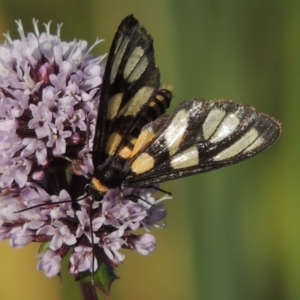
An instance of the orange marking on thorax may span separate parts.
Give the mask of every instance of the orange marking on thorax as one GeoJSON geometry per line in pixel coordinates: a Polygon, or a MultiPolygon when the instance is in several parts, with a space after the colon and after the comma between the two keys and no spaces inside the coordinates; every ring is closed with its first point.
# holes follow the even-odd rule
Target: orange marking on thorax
{"type": "Polygon", "coordinates": [[[92,183],[95,188],[96,189],[101,192],[106,192],[110,189],[109,188],[102,184],[97,178],[93,177],[91,181],[92,183]]]}

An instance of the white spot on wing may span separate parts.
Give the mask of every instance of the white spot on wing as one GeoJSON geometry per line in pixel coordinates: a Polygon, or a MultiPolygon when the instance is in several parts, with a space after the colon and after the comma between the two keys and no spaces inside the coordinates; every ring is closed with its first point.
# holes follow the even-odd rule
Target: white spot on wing
{"type": "Polygon", "coordinates": [[[215,161],[219,161],[233,157],[244,150],[249,146],[256,140],[258,136],[258,131],[254,128],[253,128],[246,133],[237,141],[229,147],[223,151],[221,152],[213,158],[215,161]]]}
{"type": "Polygon", "coordinates": [[[172,158],[170,162],[173,169],[178,169],[185,168],[198,165],[199,163],[198,150],[196,146],[193,146],[179,153],[173,157],[172,158]]]}
{"type": "Polygon", "coordinates": [[[227,137],[233,133],[238,126],[240,122],[240,119],[235,115],[231,113],[225,117],[219,126],[217,130],[210,139],[209,141],[213,143],[215,143],[219,142],[227,137]]]}
{"type": "Polygon", "coordinates": [[[106,145],[105,152],[110,155],[114,154],[122,139],[122,136],[120,135],[116,132],[113,132],[109,137],[108,141],[106,145]]]}
{"type": "Polygon", "coordinates": [[[205,120],[203,124],[203,133],[205,140],[208,140],[211,136],[216,130],[218,126],[224,117],[226,113],[226,112],[220,109],[212,109],[209,113],[205,120]]]}
{"type": "Polygon", "coordinates": [[[246,153],[250,152],[254,150],[263,144],[265,140],[263,139],[265,138],[260,137],[256,139],[255,142],[252,143],[248,148],[244,150],[244,153],[246,153]]]}
{"type": "Polygon", "coordinates": [[[117,115],[120,105],[123,95],[122,93],[118,93],[120,94],[113,95],[108,101],[107,119],[110,120],[111,120],[117,115]]]}
{"type": "Polygon", "coordinates": [[[141,108],[148,100],[151,96],[153,92],[154,88],[145,86],[140,89],[126,105],[121,109],[118,115],[119,116],[123,116],[121,115],[128,116],[134,116],[139,112],[141,108]]]}
{"type": "Polygon", "coordinates": [[[126,64],[123,75],[125,79],[127,79],[128,82],[132,82],[138,79],[142,75],[146,68],[148,64],[148,60],[146,56],[144,56],[144,50],[139,46],[134,49],[129,58],[126,64]]]}
{"type": "Polygon", "coordinates": [[[188,125],[188,113],[183,109],[179,110],[167,128],[164,133],[164,137],[166,141],[166,145],[169,151],[170,156],[171,156],[176,153],[181,142],[184,134],[188,125]]]}
{"type": "Polygon", "coordinates": [[[153,168],[154,164],[154,158],[150,155],[147,153],[141,153],[134,161],[131,166],[131,170],[136,174],[140,174],[150,170],[153,168]]]}
{"type": "Polygon", "coordinates": [[[116,43],[115,52],[114,50],[114,54],[115,56],[117,52],[118,52],[120,44],[123,38],[123,36],[120,36],[116,43]]]}
{"type": "Polygon", "coordinates": [[[140,61],[128,78],[127,80],[128,82],[132,82],[138,79],[143,74],[146,69],[148,65],[148,59],[145,55],[140,61]]]}
{"type": "MultiPolygon", "coordinates": [[[[125,36],[118,50],[114,59],[111,71],[110,82],[111,83],[113,83],[115,79],[116,74],[120,64],[125,52],[127,46],[129,41],[129,37],[127,36],[125,36]]],[[[117,45],[120,43],[118,40],[117,45]]],[[[120,41],[122,38],[124,37],[120,37],[120,41]]]]}

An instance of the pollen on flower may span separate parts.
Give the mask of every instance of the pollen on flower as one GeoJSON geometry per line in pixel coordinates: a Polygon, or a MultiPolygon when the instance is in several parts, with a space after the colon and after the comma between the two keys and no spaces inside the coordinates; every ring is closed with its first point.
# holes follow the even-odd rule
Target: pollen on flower
{"type": "Polygon", "coordinates": [[[89,49],[87,42],[74,40],[69,42],[62,41],[60,37],[61,25],[58,25],[56,35],[51,34],[50,23],[45,24],[45,32],[40,32],[38,22],[34,20],[34,32],[25,34],[21,21],[17,21],[17,29],[21,38],[14,40],[7,33],[5,42],[0,47],[0,229],[0,240],[8,239],[13,247],[18,248],[32,242],[48,243],[47,249],[39,255],[38,269],[43,271],[49,277],[57,275],[60,271],[62,259],[70,252],[69,269],[70,273],[76,275],[87,270],[93,272],[97,270],[99,261],[115,268],[126,256],[121,252],[122,248],[133,249],[144,255],[151,253],[155,248],[155,238],[149,233],[140,236],[131,233],[142,227],[149,231],[151,227],[163,228],[166,212],[153,196],[155,189],[113,189],[109,191],[101,202],[92,201],[89,195],[85,195],[85,185],[89,183],[89,174],[93,174],[93,166],[91,157],[99,100],[99,92],[102,81],[103,67],[102,60],[104,56],[94,57],[90,51],[101,41],[97,40],[89,49]]]}

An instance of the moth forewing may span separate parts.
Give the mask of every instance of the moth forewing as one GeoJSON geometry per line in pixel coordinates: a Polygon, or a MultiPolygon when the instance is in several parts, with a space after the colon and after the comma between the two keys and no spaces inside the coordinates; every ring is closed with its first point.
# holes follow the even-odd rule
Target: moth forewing
{"type": "Polygon", "coordinates": [[[265,149],[274,143],[280,135],[281,129],[280,124],[272,118],[248,106],[224,100],[207,102],[202,99],[194,99],[181,103],[157,133],[150,143],[140,150],[132,160],[132,167],[124,185],[137,185],[141,186],[185,176],[209,171],[233,164],[251,157],[265,149]]]}
{"type": "Polygon", "coordinates": [[[109,53],[102,83],[99,107],[94,140],[93,153],[93,162],[94,166],[98,166],[104,163],[110,157],[114,155],[121,148],[124,141],[132,129],[138,122],[139,117],[150,100],[157,93],[160,83],[160,74],[158,69],[155,64],[154,55],[153,42],[152,38],[133,16],[128,16],[121,23],[116,33],[109,53]]]}
{"type": "Polygon", "coordinates": [[[279,136],[281,131],[279,123],[272,118],[268,116],[257,112],[254,108],[245,107],[247,111],[247,115],[239,127],[236,131],[235,136],[230,145],[224,149],[220,151],[217,155],[213,157],[214,161],[226,161],[230,162],[232,159],[234,163],[243,160],[256,154],[269,147],[276,141],[279,136]]]}

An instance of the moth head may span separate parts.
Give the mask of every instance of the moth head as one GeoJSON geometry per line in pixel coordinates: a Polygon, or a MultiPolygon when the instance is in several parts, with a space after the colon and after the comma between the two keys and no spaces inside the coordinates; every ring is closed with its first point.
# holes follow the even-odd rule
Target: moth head
{"type": "Polygon", "coordinates": [[[107,189],[116,188],[121,186],[127,174],[128,173],[124,171],[124,166],[125,162],[123,159],[119,158],[113,160],[108,164],[102,165],[104,166],[99,166],[95,169],[94,176],[92,180],[92,182],[96,180],[100,183],[96,185],[102,190],[104,186],[107,189]]]}

